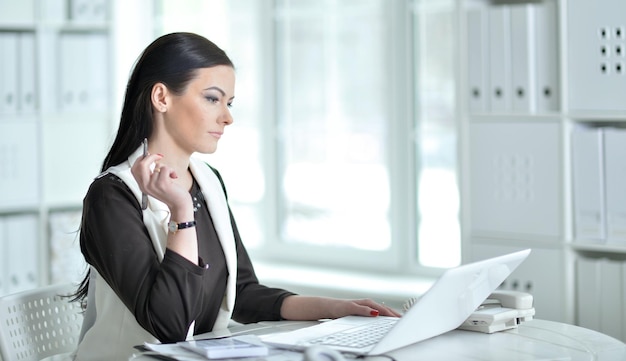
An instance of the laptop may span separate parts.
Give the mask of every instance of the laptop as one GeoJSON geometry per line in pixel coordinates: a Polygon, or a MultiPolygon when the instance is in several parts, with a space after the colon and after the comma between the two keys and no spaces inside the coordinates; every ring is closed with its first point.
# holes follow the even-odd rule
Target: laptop
{"type": "Polygon", "coordinates": [[[302,350],[312,346],[319,345],[330,347],[339,351],[362,355],[379,355],[444,333],[458,328],[487,298],[528,256],[531,249],[516,252],[460,266],[446,270],[430,289],[419,298],[401,318],[379,316],[375,317],[348,316],[292,331],[261,336],[262,341],[275,347],[298,350],[302,350]],[[377,333],[377,329],[382,331],[379,339],[357,342],[343,343],[345,336],[361,334],[372,337],[377,333]]]}

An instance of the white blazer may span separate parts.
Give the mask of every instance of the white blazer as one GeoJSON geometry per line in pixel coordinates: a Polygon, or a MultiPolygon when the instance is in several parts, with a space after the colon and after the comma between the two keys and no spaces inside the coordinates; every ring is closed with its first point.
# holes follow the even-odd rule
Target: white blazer
{"type": "MultiPolygon", "coordinates": [[[[133,346],[149,342],[159,342],[156,338],[140,326],[133,314],[123,303],[102,277],[91,267],[91,276],[88,294],[88,304],[78,349],[75,354],[75,360],[128,360],[134,352],[133,346]]],[[[236,296],[237,262],[236,247],[226,197],[219,179],[206,163],[192,157],[190,161],[190,169],[206,199],[210,200],[207,205],[226,258],[228,274],[226,293],[217,318],[213,330],[226,328],[232,315],[236,296]]],[[[149,207],[143,211],[143,221],[148,230],[158,257],[162,260],[165,252],[167,237],[167,224],[170,220],[167,205],[149,196],[149,207]]],[[[141,204],[142,193],[130,170],[131,166],[142,154],[141,146],[124,163],[110,168],[98,177],[111,173],[121,178],[130,189],[141,204]]],[[[187,339],[193,335],[194,323],[192,323],[188,331],[187,339]]]]}

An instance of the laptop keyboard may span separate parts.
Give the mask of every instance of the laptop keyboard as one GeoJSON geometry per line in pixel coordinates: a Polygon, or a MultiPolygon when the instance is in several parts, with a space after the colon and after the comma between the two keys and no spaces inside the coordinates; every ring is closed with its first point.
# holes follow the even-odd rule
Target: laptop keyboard
{"type": "Polygon", "coordinates": [[[370,346],[377,343],[393,326],[397,321],[397,319],[390,318],[392,319],[377,319],[377,321],[369,324],[352,328],[339,332],[308,341],[313,344],[327,345],[347,347],[358,348],[370,346]]]}

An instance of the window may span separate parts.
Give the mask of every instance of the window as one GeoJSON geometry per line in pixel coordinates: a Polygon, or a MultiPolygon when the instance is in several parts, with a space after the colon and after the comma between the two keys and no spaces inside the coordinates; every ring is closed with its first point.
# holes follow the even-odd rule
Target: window
{"type": "Polygon", "coordinates": [[[173,31],[195,31],[214,41],[229,53],[237,69],[236,97],[233,110],[235,123],[228,128],[216,154],[205,157],[223,174],[242,237],[253,257],[293,262],[401,272],[453,266],[460,263],[459,193],[457,183],[457,132],[455,86],[456,9],[453,0],[408,1],[370,0],[283,0],[269,1],[247,0],[179,3],[169,0],[159,0],[157,4],[160,28],[157,35],[173,31]]]}

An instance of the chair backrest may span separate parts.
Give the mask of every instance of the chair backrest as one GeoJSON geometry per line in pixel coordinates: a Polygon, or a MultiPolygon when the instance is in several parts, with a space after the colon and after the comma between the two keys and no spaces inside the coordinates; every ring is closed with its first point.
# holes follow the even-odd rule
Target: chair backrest
{"type": "Polygon", "coordinates": [[[6,296],[0,298],[0,354],[3,361],[30,361],[40,360],[46,357],[73,352],[77,345],[83,318],[79,302],[70,302],[69,298],[64,296],[75,292],[76,287],[69,284],[61,284],[43,287],[6,296]]]}

